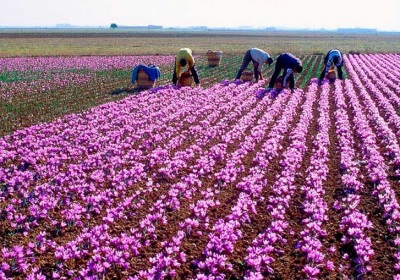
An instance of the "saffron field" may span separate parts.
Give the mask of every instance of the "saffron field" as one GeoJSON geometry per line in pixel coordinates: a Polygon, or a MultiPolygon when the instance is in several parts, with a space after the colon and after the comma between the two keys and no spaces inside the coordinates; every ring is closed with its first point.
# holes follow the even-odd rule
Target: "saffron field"
{"type": "Polygon", "coordinates": [[[224,56],[222,67],[210,68],[198,56],[201,87],[174,87],[167,73],[154,89],[138,92],[131,91],[129,76],[132,64],[152,62],[171,70],[174,56],[77,58],[67,62],[60,58],[2,58],[2,85],[0,90],[3,109],[15,117],[12,121],[3,116],[4,129],[0,144],[0,279],[400,279],[400,215],[398,202],[400,194],[400,54],[345,54],[346,79],[318,85],[316,78],[322,69],[322,55],[301,55],[305,71],[296,78],[296,90],[266,93],[264,89],[273,69],[267,67],[264,79],[257,83],[233,81],[242,56],[224,56]],[[83,104],[95,95],[100,103],[69,109],[74,102],[83,104]],[[40,113],[49,115],[47,123],[38,117],[40,113]]]}

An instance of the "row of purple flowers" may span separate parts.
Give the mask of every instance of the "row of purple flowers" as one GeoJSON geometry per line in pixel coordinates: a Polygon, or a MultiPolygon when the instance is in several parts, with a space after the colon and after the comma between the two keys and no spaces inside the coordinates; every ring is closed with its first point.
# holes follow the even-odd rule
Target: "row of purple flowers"
{"type": "MultiPolygon", "coordinates": [[[[0,88],[0,99],[8,100],[21,95],[30,95],[57,92],[63,89],[73,90],[74,87],[85,87],[88,91],[92,90],[95,91],[99,84],[106,84],[110,83],[109,78],[105,77],[101,72],[115,70],[132,70],[136,65],[143,64],[154,64],[158,66],[168,65],[172,65],[174,61],[174,56],[170,55],[154,56],[89,56],[67,57],[28,57],[0,58],[0,72],[8,74],[10,81],[4,82],[0,88]]],[[[131,77],[127,75],[126,80],[129,82],[131,77]]]]}

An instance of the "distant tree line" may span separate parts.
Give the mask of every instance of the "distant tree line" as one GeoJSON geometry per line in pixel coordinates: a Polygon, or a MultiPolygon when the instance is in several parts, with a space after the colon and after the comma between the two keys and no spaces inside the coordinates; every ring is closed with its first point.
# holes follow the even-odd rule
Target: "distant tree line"
{"type": "MultiPolygon", "coordinates": [[[[341,33],[378,33],[377,29],[361,28],[339,28],[335,31],[341,33]]],[[[154,30],[163,29],[163,26],[156,25],[138,26],[119,26],[115,23],[111,23],[110,28],[114,29],[118,27],[123,28],[137,29],[148,30],[154,30]]],[[[183,28],[185,29],[196,30],[258,30],[255,28],[250,27],[244,28],[246,27],[232,28],[209,28],[206,26],[194,26],[187,28],[183,28]]],[[[271,32],[279,31],[280,30],[275,27],[268,27],[263,29],[263,30],[271,32]]],[[[170,29],[178,29],[176,28],[167,28],[170,29]]]]}
{"type": "MultiPolygon", "coordinates": [[[[122,28],[126,28],[139,29],[162,29],[163,27],[164,26],[154,25],[149,25],[145,26],[120,26],[118,27],[122,28]]],[[[116,23],[111,23],[110,28],[117,28],[118,26],[116,23]]]]}
{"type": "Polygon", "coordinates": [[[377,33],[377,29],[360,28],[339,28],[338,27],[337,32],[342,33],[373,33],[377,33]]]}

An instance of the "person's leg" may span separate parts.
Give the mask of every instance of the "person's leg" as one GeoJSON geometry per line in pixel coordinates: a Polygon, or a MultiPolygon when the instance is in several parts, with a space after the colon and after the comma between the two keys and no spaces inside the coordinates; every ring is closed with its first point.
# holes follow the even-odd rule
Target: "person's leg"
{"type": "Polygon", "coordinates": [[[243,71],[244,71],[252,59],[251,57],[250,50],[248,50],[245,55],[243,59],[243,61],[240,68],[239,69],[237,74],[235,78],[236,79],[240,79],[243,71]]]}
{"type": "Polygon", "coordinates": [[[269,83],[268,88],[273,88],[275,84],[275,82],[280,73],[282,69],[281,65],[277,63],[276,65],[273,73],[269,83]]]}
{"type": "Polygon", "coordinates": [[[338,77],[339,79],[343,79],[343,76],[342,65],[338,65],[340,66],[337,66],[338,73],[338,77]]]}
{"type": "Polygon", "coordinates": [[[275,68],[269,83],[268,88],[273,88],[275,83],[276,79],[280,73],[282,69],[281,56],[279,56],[276,61],[275,68]]]}
{"type": "Polygon", "coordinates": [[[295,85],[294,75],[292,72],[289,76],[288,80],[289,84],[289,87],[292,91],[294,89],[295,85]]]}
{"type": "Polygon", "coordinates": [[[176,65],[176,58],[175,61],[173,75],[172,82],[175,86],[177,84],[177,80],[176,65]]]}
{"type": "Polygon", "coordinates": [[[191,69],[191,72],[193,76],[194,80],[197,85],[200,84],[200,83],[197,70],[195,63],[191,69]]]}
{"type": "Polygon", "coordinates": [[[257,62],[253,61],[252,60],[253,64],[255,81],[258,82],[259,78],[259,74],[258,67],[259,66],[257,62]]]}

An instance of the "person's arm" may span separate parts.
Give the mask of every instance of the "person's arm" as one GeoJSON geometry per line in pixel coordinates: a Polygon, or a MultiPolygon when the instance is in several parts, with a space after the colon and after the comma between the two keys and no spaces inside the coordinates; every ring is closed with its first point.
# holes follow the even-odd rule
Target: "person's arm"
{"type": "Polygon", "coordinates": [[[287,85],[287,81],[291,74],[293,74],[293,70],[289,68],[286,69],[286,74],[283,79],[283,86],[285,89],[287,85]]]}
{"type": "Polygon", "coordinates": [[[332,64],[332,59],[331,59],[327,61],[325,69],[325,75],[327,75],[332,64]]]}
{"type": "Polygon", "coordinates": [[[176,66],[175,70],[177,79],[179,80],[181,75],[181,66],[179,62],[179,61],[176,62],[176,66]]]}
{"type": "Polygon", "coordinates": [[[196,85],[200,85],[200,81],[199,79],[196,65],[194,64],[191,70],[191,72],[193,76],[194,80],[196,84],[196,85]]]}
{"type": "Polygon", "coordinates": [[[338,57],[338,62],[336,66],[337,67],[344,65],[343,64],[343,57],[341,56],[338,57]]]}

